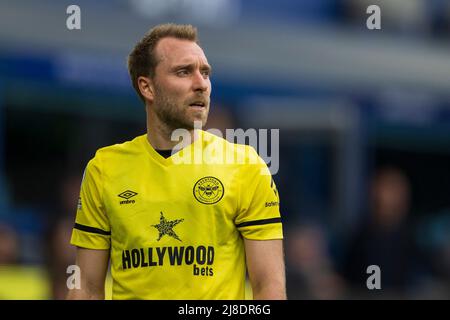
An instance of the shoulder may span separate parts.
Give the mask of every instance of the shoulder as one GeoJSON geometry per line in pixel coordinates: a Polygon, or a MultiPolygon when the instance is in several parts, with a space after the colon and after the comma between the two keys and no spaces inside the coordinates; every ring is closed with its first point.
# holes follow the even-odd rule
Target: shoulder
{"type": "Polygon", "coordinates": [[[131,140],[100,148],[97,150],[94,158],[104,158],[120,156],[124,156],[141,152],[142,150],[142,139],[145,139],[145,135],[140,135],[131,140]]]}
{"type": "Polygon", "coordinates": [[[88,167],[96,166],[97,167],[103,167],[103,163],[109,163],[119,161],[119,162],[126,161],[126,158],[132,157],[139,153],[143,151],[142,144],[143,146],[142,140],[145,139],[145,135],[140,135],[131,140],[120,143],[99,148],[96,152],[94,157],[88,162],[88,167]]]}

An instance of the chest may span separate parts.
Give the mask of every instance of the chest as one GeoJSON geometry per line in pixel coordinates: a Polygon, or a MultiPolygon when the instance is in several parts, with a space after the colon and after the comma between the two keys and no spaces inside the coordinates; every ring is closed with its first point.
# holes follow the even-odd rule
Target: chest
{"type": "Polygon", "coordinates": [[[169,242],[178,242],[189,243],[204,242],[205,238],[210,238],[210,242],[221,241],[235,233],[234,219],[237,213],[240,187],[232,168],[221,168],[206,166],[200,166],[160,168],[149,166],[137,168],[123,172],[111,173],[105,177],[104,194],[104,201],[111,224],[113,237],[125,238],[129,241],[138,242],[143,246],[162,245],[169,242]]]}

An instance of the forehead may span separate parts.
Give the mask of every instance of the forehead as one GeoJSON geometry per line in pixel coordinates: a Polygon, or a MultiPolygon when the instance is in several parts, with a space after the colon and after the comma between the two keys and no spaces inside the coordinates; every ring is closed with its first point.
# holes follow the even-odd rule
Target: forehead
{"type": "Polygon", "coordinates": [[[176,64],[180,63],[180,64],[197,62],[199,61],[202,63],[207,63],[207,59],[201,47],[196,43],[192,41],[173,38],[164,38],[159,41],[155,49],[155,52],[159,63],[168,63],[169,65],[176,64]]]}

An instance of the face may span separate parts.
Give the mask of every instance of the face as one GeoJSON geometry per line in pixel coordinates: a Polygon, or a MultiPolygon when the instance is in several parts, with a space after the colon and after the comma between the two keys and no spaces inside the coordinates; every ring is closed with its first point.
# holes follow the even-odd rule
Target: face
{"type": "Polygon", "coordinates": [[[374,182],[373,195],[376,207],[376,218],[384,224],[394,224],[402,220],[409,210],[410,194],[410,188],[407,180],[400,172],[385,172],[374,182]]]}
{"type": "Polygon", "coordinates": [[[153,79],[153,103],[151,107],[159,119],[161,121],[171,129],[183,128],[189,130],[194,128],[194,121],[200,121],[203,127],[206,123],[210,105],[211,83],[209,78],[211,70],[203,51],[195,42],[171,38],[165,38],[160,41],[155,49],[155,53],[159,61],[156,67],[153,79]]]}

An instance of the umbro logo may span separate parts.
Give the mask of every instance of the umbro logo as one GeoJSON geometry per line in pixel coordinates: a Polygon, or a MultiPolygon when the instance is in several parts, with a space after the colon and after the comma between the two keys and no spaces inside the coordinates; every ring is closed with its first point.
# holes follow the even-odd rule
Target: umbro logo
{"type": "Polygon", "coordinates": [[[131,200],[129,199],[137,195],[138,193],[128,190],[126,190],[118,195],[118,197],[125,199],[127,200],[124,200],[120,201],[120,205],[127,204],[135,203],[135,200],[131,200]]]}

